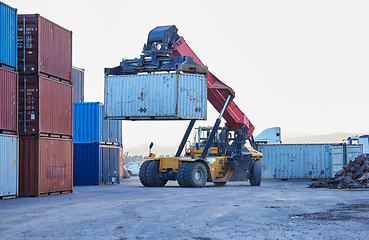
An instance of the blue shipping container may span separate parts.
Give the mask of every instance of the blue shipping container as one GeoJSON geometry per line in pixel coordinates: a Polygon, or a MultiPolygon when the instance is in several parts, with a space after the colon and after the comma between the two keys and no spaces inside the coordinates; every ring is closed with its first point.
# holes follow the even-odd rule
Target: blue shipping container
{"type": "Polygon", "coordinates": [[[19,157],[18,148],[19,150],[18,136],[14,135],[0,135],[0,198],[13,198],[18,196],[18,175],[19,157]]]}
{"type": "Polygon", "coordinates": [[[205,76],[197,74],[173,73],[167,73],[165,74],[144,74],[130,75],[108,76],[105,79],[105,117],[111,119],[134,120],[163,120],[192,119],[202,120],[206,119],[207,107],[207,81],[205,76]]]}
{"type": "Polygon", "coordinates": [[[17,70],[17,9],[11,7],[1,2],[0,3],[0,67],[6,68],[12,70],[17,70]]]}
{"type": "Polygon", "coordinates": [[[73,155],[73,181],[74,185],[96,185],[110,183],[119,183],[119,172],[120,150],[119,146],[96,144],[74,144],[73,155]]]}
{"type": "Polygon", "coordinates": [[[103,118],[103,114],[104,108],[103,104],[96,102],[85,102],[83,103],[73,103],[73,133],[74,143],[110,143],[121,146],[122,144],[122,122],[119,120],[108,120],[103,118]]]}
{"type": "Polygon", "coordinates": [[[73,66],[72,69],[72,76],[73,94],[73,102],[84,102],[84,69],[81,69],[73,66]]]}

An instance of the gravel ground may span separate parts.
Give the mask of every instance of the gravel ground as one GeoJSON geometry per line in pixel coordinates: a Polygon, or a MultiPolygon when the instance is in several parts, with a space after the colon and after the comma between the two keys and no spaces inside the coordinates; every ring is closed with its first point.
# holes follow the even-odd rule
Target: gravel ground
{"type": "Polygon", "coordinates": [[[306,188],[311,181],[263,181],[261,187],[251,187],[247,182],[237,182],[229,183],[224,187],[215,187],[211,182],[201,189],[180,188],[176,182],[170,182],[164,188],[149,188],[141,186],[138,177],[132,177],[123,181],[118,185],[94,186],[78,186],[73,188],[75,193],[37,198],[23,198],[7,200],[0,200],[0,239],[200,239],[204,240],[217,239],[368,239],[369,231],[369,189],[352,190],[344,189],[314,189],[306,188]]]}

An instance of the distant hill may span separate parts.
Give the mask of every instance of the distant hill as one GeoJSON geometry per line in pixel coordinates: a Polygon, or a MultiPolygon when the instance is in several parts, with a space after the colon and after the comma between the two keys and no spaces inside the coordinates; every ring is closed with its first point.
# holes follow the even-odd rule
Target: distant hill
{"type": "MultiPolygon", "coordinates": [[[[349,137],[351,136],[362,135],[369,134],[367,133],[346,133],[342,132],[320,135],[316,135],[304,133],[282,133],[282,144],[306,143],[341,143],[349,137]]],[[[156,156],[174,156],[177,150],[178,146],[163,146],[155,144],[152,150],[152,152],[156,154],[156,156]]],[[[145,143],[147,144],[142,144],[138,146],[132,147],[128,147],[124,148],[124,152],[129,152],[129,156],[136,156],[138,155],[147,156],[149,152],[149,148],[148,147],[150,143],[145,143]]]]}

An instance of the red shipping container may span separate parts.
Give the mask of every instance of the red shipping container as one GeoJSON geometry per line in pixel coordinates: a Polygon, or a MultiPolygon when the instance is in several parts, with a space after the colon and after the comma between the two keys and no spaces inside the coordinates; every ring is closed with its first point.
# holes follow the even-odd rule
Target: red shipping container
{"type": "Polygon", "coordinates": [[[17,101],[18,97],[18,74],[17,72],[2,68],[0,68],[0,133],[11,134],[17,134],[18,122],[18,105],[17,101]]]}
{"type": "Polygon", "coordinates": [[[64,139],[27,136],[21,136],[19,139],[19,196],[40,196],[64,193],[68,193],[73,191],[73,167],[72,152],[73,144],[71,139],[64,139]]]}
{"type": "Polygon", "coordinates": [[[28,74],[43,73],[50,77],[55,77],[71,81],[72,63],[72,32],[44,18],[37,14],[28,14],[26,15],[18,15],[18,69],[20,74],[28,74]]]}
{"type": "Polygon", "coordinates": [[[54,137],[64,136],[70,138],[72,135],[72,87],[71,82],[66,81],[62,82],[53,80],[42,76],[32,75],[19,75],[19,135],[53,136],[58,135],[54,137]]]}

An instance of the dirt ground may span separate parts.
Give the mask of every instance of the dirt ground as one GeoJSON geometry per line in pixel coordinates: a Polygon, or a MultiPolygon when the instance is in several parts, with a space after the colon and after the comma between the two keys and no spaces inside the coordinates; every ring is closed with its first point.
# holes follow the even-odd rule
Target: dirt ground
{"type": "Polygon", "coordinates": [[[346,189],[311,189],[306,187],[312,181],[263,181],[261,187],[252,187],[246,182],[232,182],[223,187],[216,187],[210,182],[203,189],[181,188],[174,181],[161,188],[149,188],[141,186],[138,177],[132,177],[123,181],[118,185],[94,186],[74,186],[75,193],[37,198],[23,198],[7,200],[0,200],[0,239],[199,239],[203,240],[218,239],[368,239],[369,231],[369,189],[352,190],[346,189]]]}

